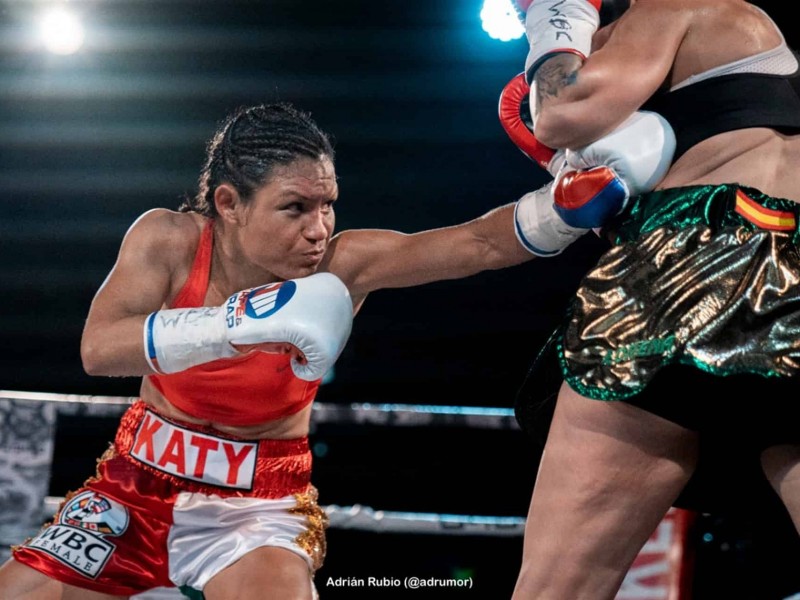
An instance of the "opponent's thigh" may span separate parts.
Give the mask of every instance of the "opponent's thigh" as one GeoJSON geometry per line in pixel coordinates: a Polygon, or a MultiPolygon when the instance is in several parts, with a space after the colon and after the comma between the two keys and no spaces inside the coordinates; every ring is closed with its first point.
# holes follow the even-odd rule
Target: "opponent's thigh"
{"type": "Polygon", "coordinates": [[[261,547],[247,553],[240,559],[213,577],[206,585],[203,591],[206,600],[312,600],[314,596],[311,577],[307,562],[296,554],[286,549],[274,547],[261,547]]]}
{"type": "Polygon", "coordinates": [[[762,452],[761,459],[762,467],[767,478],[781,499],[789,514],[796,528],[800,533],[800,445],[781,445],[768,448],[762,452]]]}
{"type": "Polygon", "coordinates": [[[110,595],[79,588],[59,582],[17,561],[10,559],[0,569],[0,600],[123,600],[127,597],[110,595]]]}
{"type": "Polygon", "coordinates": [[[558,401],[538,473],[526,526],[522,566],[514,598],[545,600],[613,598],[632,561],[681,491],[695,468],[697,453],[697,434],[627,403],[588,400],[563,385],[558,401]]]}

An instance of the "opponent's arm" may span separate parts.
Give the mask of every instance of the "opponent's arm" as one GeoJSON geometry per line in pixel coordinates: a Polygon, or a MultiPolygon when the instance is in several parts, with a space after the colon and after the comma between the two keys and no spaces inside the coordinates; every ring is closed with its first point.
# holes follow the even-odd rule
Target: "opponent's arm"
{"type": "Polygon", "coordinates": [[[532,0],[526,14],[526,30],[531,48],[528,60],[528,76],[532,86],[531,102],[536,136],[543,144],[558,148],[574,148],[584,146],[610,132],[643,104],[662,84],[668,76],[677,49],[690,23],[691,13],[670,0],[648,0],[638,2],[609,27],[613,28],[601,48],[591,47],[591,27],[576,28],[580,34],[575,36],[575,47],[581,50],[557,52],[547,40],[553,38],[551,20],[546,19],[555,4],[570,15],[586,15],[588,9],[597,7],[588,0],[532,0]],[[586,58],[585,48],[591,48],[591,56],[586,58]]]}

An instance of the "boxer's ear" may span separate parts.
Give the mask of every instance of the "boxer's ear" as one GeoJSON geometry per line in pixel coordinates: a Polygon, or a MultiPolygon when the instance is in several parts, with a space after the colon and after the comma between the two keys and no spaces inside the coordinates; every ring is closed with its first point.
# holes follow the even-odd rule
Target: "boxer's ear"
{"type": "Polygon", "coordinates": [[[236,189],[228,183],[222,183],[214,190],[214,201],[217,213],[222,220],[226,222],[239,225],[243,225],[244,213],[244,205],[236,189]]]}

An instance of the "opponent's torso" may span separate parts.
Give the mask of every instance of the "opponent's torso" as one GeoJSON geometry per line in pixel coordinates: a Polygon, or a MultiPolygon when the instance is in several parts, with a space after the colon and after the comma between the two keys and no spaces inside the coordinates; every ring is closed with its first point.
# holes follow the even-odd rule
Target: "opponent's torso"
{"type": "MultiPolygon", "coordinates": [[[[319,382],[306,382],[295,377],[291,368],[289,355],[252,352],[238,358],[215,361],[169,375],[151,375],[144,378],[141,391],[141,398],[164,415],[201,425],[210,426],[229,434],[247,438],[292,438],[307,434],[311,404],[319,386],[319,382]]],[[[213,241],[213,224],[209,221],[205,225],[201,234],[194,260],[185,282],[170,304],[170,308],[204,306],[209,287],[213,241]]]]}
{"type": "MultiPolygon", "coordinates": [[[[794,166],[800,158],[799,116],[793,112],[800,102],[785,76],[797,67],[788,49],[780,50],[785,41],[769,17],[754,6],[735,0],[693,0],[685,6],[697,13],[678,50],[667,86],[669,92],[660,94],[659,102],[644,106],[663,113],[671,101],[690,107],[691,114],[676,130],[680,155],[659,188],[735,182],[757,188],[770,195],[800,201],[800,174],[794,166]],[[751,85],[756,91],[769,76],[784,82],[768,81],[769,85],[784,85],[786,98],[777,98],[775,93],[747,94],[741,91],[751,85]],[[708,130],[684,143],[688,150],[681,148],[682,138],[693,126],[690,118],[697,118],[697,128],[709,125],[708,130]],[[700,110],[697,103],[686,97],[694,95],[703,101],[704,107],[700,110]],[[792,101],[792,107],[787,107],[787,97],[792,101]]],[[[679,113],[685,116],[689,112],[678,106],[679,113]]]]}

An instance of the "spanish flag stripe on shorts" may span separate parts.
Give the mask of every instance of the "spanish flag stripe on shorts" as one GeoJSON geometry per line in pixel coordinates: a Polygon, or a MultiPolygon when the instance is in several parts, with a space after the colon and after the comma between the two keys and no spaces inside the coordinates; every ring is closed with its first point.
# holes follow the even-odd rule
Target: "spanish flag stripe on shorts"
{"type": "Polygon", "coordinates": [[[736,191],[736,205],[735,209],[737,213],[760,228],[775,231],[795,231],[797,224],[793,212],[775,210],[764,207],[757,203],[740,190],[736,191]]]}

